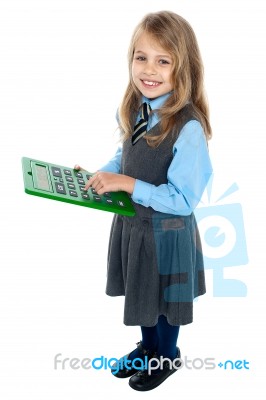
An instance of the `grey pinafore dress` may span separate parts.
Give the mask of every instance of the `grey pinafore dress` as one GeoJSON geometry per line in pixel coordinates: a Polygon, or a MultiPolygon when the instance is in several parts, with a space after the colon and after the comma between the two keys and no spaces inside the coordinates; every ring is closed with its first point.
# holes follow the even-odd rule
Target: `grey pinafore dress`
{"type": "MultiPolygon", "coordinates": [[[[137,214],[133,217],[122,216],[115,214],[112,222],[107,259],[107,275],[106,294],[110,296],[125,296],[124,309],[124,325],[135,325],[151,327],[157,324],[159,315],[165,315],[169,324],[174,325],[184,325],[193,322],[193,298],[206,293],[203,258],[200,238],[194,214],[184,216],[162,213],[136,203],[133,204],[137,214]]],[[[182,127],[189,121],[194,119],[191,107],[188,105],[179,113],[177,129],[171,134],[156,148],[151,148],[143,137],[133,146],[130,139],[123,143],[121,166],[121,173],[158,186],[167,183],[167,172],[173,157],[173,146],[182,127]]],[[[147,133],[150,134],[159,134],[159,123],[147,133]]]]}

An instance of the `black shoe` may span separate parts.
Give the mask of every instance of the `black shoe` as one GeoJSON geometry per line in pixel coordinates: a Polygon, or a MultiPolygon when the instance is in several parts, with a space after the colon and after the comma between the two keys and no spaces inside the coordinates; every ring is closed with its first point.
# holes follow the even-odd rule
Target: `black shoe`
{"type": "Polygon", "coordinates": [[[135,374],[142,369],[146,359],[147,361],[153,357],[155,353],[143,348],[141,340],[140,342],[136,343],[138,349],[140,353],[140,357],[139,358],[143,359],[143,363],[139,360],[134,361],[134,365],[136,368],[131,367],[132,361],[133,360],[128,359],[134,350],[123,357],[114,364],[111,367],[111,371],[113,375],[119,378],[127,378],[135,374]]]}
{"type": "MultiPolygon", "coordinates": [[[[129,383],[130,387],[138,391],[146,391],[151,390],[157,387],[176,371],[181,365],[181,361],[176,361],[174,365],[170,365],[169,361],[165,361],[163,364],[163,369],[159,369],[155,371],[151,371],[149,375],[148,370],[138,371],[135,375],[130,378],[129,383]]],[[[176,358],[180,359],[181,355],[179,347],[177,349],[177,354],[176,358]]]]}

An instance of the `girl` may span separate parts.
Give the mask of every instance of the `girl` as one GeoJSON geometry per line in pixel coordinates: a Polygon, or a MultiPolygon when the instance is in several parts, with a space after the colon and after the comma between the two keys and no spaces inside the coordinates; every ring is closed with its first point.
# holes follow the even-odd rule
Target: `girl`
{"type": "MultiPolygon", "coordinates": [[[[208,108],[203,86],[203,67],[195,34],[186,20],[172,12],[164,11],[146,15],[134,31],[129,49],[129,82],[118,113],[118,121],[121,132],[122,147],[118,149],[113,159],[90,178],[85,188],[93,187],[98,194],[115,191],[125,191],[130,194],[136,210],[135,217],[114,215],[109,242],[106,294],[110,296],[125,296],[124,311],[124,325],[140,326],[142,338],[134,349],[113,366],[113,375],[120,378],[130,377],[129,384],[133,389],[143,391],[154,389],[173,373],[180,364],[175,361],[175,369],[171,361],[180,358],[180,351],[177,345],[179,327],[193,322],[193,299],[205,293],[205,280],[200,238],[193,211],[199,202],[212,171],[207,142],[211,137],[208,108]],[[145,361],[154,358],[154,371],[143,367],[145,361]],[[162,357],[168,359],[156,369],[162,357]]],[[[81,168],[76,164],[75,169],[81,168]]]]}

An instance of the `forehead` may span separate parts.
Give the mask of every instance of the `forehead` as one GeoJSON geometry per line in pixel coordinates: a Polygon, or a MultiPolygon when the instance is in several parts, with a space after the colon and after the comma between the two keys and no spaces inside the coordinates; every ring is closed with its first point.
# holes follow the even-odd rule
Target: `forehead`
{"type": "Polygon", "coordinates": [[[140,34],[135,43],[135,49],[134,47],[135,52],[141,52],[164,55],[169,55],[170,57],[170,53],[160,44],[158,40],[155,39],[152,35],[145,32],[144,32],[140,34]]]}

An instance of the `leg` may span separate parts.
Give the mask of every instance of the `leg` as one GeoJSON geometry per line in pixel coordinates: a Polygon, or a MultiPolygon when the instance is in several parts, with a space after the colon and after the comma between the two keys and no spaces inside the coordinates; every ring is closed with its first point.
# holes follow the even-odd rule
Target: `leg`
{"type": "Polygon", "coordinates": [[[170,325],[167,321],[167,319],[164,315],[160,315],[158,321],[157,327],[158,331],[159,341],[157,352],[157,353],[159,357],[161,356],[166,357],[172,360],[176,358],[177,354],[177,349],[176,345],[179,332],[179,326],[174,326],[170,325]]]}
{"type": "MultiPolygon", "coordinates": [[[[155,327],[147,327],[141,326],[142,338],[141,344],[144,349],[150,351],[148,352],[154,353],[156,350],[158,345],[159,337],[158,339],[158,334],[157,325],[153,326],[155,327]]],[[[137,347],[134,351],[130,353],[129,358],[131,361],[135,358],[143,358],[143,353],[142,355],[140,351],[137,347]]]]}

